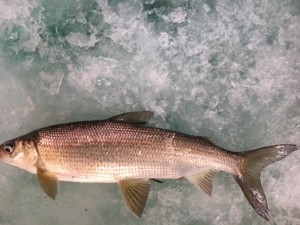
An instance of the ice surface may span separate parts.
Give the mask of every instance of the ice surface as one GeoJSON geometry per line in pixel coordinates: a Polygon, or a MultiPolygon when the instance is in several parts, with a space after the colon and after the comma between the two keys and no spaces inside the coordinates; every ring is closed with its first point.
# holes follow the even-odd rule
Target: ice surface
{"type": "MultiPolygon", "coordinates": [[[[300,145],[300,6],[298,0],[286,1],[248,0],[239,2],[231,1],[184,0],[172,1],[155,0],[145,1],[107,1],[103,0],[71,1],[48,0],[40,1],[0,0],[0,93],[1,103],[0,112],[1,142],[41,127],[57,123],[104,118],[121,112],[146,109],[154,111],[157,116],[152,125],[197,135],[209,136],[218,144],[231,150],[240,151],[278,143],[295,143],[300,145]]],[[[0,163],[0,225],[67,224],[225,224],[268,224],[252,210],[232,176],[222,173],[215,177],[212,199],[184,180],[166,181],[162,184],[153,184],[147,206],[141,219],[134,218],[123,205],[117,185],[61,183],[59,195],[54,202],[42,193],[35,176],[14,167],[0,163]]],[[[262,181],[270,209],[271,223],[283,225],[288,224],[300,224],[300,166],[300,152],[296,152],[282,161],[269,166],[262,173],[262,181]]]]}

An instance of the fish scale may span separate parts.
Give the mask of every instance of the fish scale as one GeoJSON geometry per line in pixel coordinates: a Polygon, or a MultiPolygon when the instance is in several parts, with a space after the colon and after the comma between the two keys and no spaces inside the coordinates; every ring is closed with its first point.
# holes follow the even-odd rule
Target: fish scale
{"type": "MultiPolygon", "coordinates": [[[[192,142],[190,137],[170,131],[107,121],[92,121],[90,122],[73,124],[70,130],[69,125],[56,126],[42,129],[37,133],[38,137],[37,147],[41,158],[48,169],[64,179],[64,177],[69,176],[73,177],[71,181],[76,181],[76,177],[85,177],[85,182],[116,182],[126,177],[139,178],[176,178],[184,176],[189,173],[198,172],[199,168],[207,166],[205,161],[201,160],[195,160],[191,167],[191,162],[199,153],[213,156],[212,159],[215,159],[215,164],[219,163],[221,169],[222,161],[229,162],[231,155],[208,143],[205,143],[202,139],[195,137],[192,142]],[[105,177],[101,176],[101,173],[106,173],[105,177]],[[60,160],[59,167],[56,162],[60,160]],[[111,174],[109,180],[107,174],[111,174]],[[220,157],[215,157],[217,153],[220,157]]],[[[234,165],[228,165],[228,169],[234,165]]],[[[232,163],[236,164],[233,160],[232,163]]]]}
{"type": "Polygon", "coordinates": [[[297,145],[289,144],[274,145],[239,153],[226,150],[214,144],[206,138],[181,133],[169,130],[145,126],[152,117],[154,113],[147,111],[141,112],[132,112],[119,115],[100,121],[89,121],[64,124],[42,128],[6,142],[0,145],[0,159],[5,162],[36,174],[39,182],[45,193],[54,199],[58,193],[58,181],[111,183],[119,183],[122,197],[126,205],[134,215],[140,217],[144,209],[150,189],[151,180],[169,179],[186,178],[197,187],[209,195],[212,195],[213,179],[214,175],[220,171],[226,172],[234,176],[248,200],[256,212],[265,219],[269,220],[267,201],[261,185],[260,176],[261,171],[265,166],[282,159],[297,149],[297,145]]]}

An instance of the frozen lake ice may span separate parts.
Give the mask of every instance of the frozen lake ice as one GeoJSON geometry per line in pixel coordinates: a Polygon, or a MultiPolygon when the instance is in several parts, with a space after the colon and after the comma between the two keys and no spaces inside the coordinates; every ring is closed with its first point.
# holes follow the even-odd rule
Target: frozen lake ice
{"type": "MultiPolygon", "coordinates": [[[[300,6],[299,0],[216,1],[202,0],[175,1],[161,0],[129,1],[59,0],[0,0],[0,137],[2,142],[47,125],[84,120],[101,119],[127,111],[144,110],[154,111],[156,116],[151,125],[196,135],[208,136],[220,146],[235,151],[242,151],[269,145],[284,143],[300,144],[300,6]]],[[[116,184],[85,184],[61,182],[59,193],[55,201],[45,196],[38,184],[36,176],[0,162],[0,225],[81,224],[97,225],[116,224],[176,224],[180,225],[209,224],[269,224],[256,214],[231,176],[223,173],[215,177],[212,198],[208,197],[185,180],[171,181],[152,185],[147,205],[141,219],[134,218],[123,204],[116,184]]],[[[262,183],[267,197],[272,223],[280,225],[300,224],[300,152],[295,152],[287,158],[264,169],[262,173],[262,183]]]]}

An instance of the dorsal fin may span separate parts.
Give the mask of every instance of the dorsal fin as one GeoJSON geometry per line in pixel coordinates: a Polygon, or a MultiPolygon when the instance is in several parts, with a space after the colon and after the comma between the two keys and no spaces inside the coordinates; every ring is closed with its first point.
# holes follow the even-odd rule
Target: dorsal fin
{"type": "Polygon", "coordinates": [[[140,111],[138,112],[131,112],[125,113],[118,115],[112,117],[108,119],[109,121],[116,122],[132,124],[137,125],[146,125],[151,118],[153,117],[154,113],[150,111],[140,111]]]}

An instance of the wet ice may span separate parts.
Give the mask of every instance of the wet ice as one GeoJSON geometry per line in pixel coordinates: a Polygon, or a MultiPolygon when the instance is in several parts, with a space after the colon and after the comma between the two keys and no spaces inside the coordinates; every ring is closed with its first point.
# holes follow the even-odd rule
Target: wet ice
{"type": "MultiPolygon", "coordinates": [[[[126,111],[147,109],[155,111],[157,118],[150,124],[196,135],[210,136],[217,144],[232,150],[241,151],[278,143],[300,143],[299,59],[300,55],[300,15],[299,4],[294,1],[246,1],[239,3],[228,1],[130,1],[126,2],[88,1],[1,1],[0,2],[0,55],[1,141],[6,140],[47,125],[78,120],[99,119],[126,111]]],[[[212,199],[206,196],[184,180],[166,182],[153,185],[145,212],[141,219],[134,218],[123,205],[116,185],[62,183],[57,200],[53,201],[44,196],[34,176],[1,162],[0,191],[1,224],[39,224],[43,223],[70,224],[120,224],[120,221],[131,224],[266,224],[250,206],[232,177],[222,173],[215,178],[212,199]]],[[[268,201],[272,220],[277,224],[299,224],[299,212],[299,154],[297,152],[282,161],[267,167],[262,173],[262,182],[268,201]]]]}

